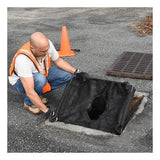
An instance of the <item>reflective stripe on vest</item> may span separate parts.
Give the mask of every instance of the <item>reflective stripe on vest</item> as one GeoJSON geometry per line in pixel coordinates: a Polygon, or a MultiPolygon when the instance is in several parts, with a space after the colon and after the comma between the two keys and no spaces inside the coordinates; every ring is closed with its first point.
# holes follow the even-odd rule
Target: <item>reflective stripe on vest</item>
{"type": "Polygon", "coordinates": [[[20,49],[21,52],[25,52],[28,53],[30,56],[28,56],[34,64],[34,65],[36,65],[36,68],[37,68],[38,72],[42,73],[43,74],[43,71],[36,59],[31,52],[30,52],[28,50],[20,49]],[[31,57],[33,57],[31,58],[31,57]],[[34,58],[32,59],[32,58],[34,58]],[[34,59],[34,61],[33,60],[34,59]],[[31,56],[31,57],[30,56],[31,56]]]}
{"type": "MultiPolygon", "coordinates": [[[[14,71],[15,65],[15,61],[17,57],[19,54],[23,54],[27,56],[33,63],[38,71],[38,72],[43,74],[43,71],[40,65],[37,61],[33,54],[31,53],[30,46],[30,42],[28,42],[25,44],[18,50],[13,59],[11,65],[9,72],[9,76],[10,74],[11,76],[14,71]]],[[[48,73],[50,66],[50,57],[48,52],[45,58],[44,63],[46,71],[46,73],[44,74],[47,78],[48,77],[48,73]]]]}

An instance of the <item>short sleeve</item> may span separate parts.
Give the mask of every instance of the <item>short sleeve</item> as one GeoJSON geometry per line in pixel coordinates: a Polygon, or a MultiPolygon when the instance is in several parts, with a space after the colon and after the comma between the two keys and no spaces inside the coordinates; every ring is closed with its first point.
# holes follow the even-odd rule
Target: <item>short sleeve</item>
{"type": "Polygon", "coordinates": [[[19,77],[31,77],[33,76],[32,72],[33,73],[32,71],[33,69],[33,64],[32,62],[27,56],[23,55],[19,55],[16,59],[15,66],[15,70],[19,77]]]}
{"type": "Polygon", "coordinates": [[[59,55],[55,48],[53,44],[50,40],[48,40],[49,42],[50,47],[48,51],[51,56],[52,61],[56,61],[59,57],[59,55]]]}

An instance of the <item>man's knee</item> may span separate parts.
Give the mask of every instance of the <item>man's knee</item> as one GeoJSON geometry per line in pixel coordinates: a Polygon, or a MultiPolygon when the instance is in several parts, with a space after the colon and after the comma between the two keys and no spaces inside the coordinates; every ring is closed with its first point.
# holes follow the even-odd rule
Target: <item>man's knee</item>
{"type": "Polygon", "coordinates": [[[50,83],[51,81],[51,83],[55,81],[59,81],[57,80],[61,81],[59,82],[64,81],[65,82],[70,80],[73,76],[72,74],[61,69],[57,67],[53,66],[54,67],[50,67],[49,74],[49,78],[48,79],[50,83]]]}
{"type": "Polygon", "coordinates": [[[47,79],[43,74],[39,73],[35,73],[33,77],[34,79],[34,83],[35,87],[38,87],[43,88],[43,85],[44,87],[47,82],[47,79]]]}
{"type": "Polygon", "coordinates": [[[73,75],[71,73],[67,72],[66,73],[63,78],[64,78],[64,81],[68,81],[73,78],[73,75]]]}

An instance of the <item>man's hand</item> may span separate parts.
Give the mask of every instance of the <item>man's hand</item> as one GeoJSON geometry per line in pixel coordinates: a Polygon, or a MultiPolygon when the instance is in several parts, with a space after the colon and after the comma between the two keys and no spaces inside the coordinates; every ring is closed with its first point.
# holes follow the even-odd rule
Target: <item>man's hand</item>
{"type": "Polygon", "coordinates": [[[78,69],[76,69],[74,73],[75,76],[76,74],[82,72],[78,69]]]}
{"type": "Polygon", "coordinates": [[[86,80],[89,76],[89,74],[85,72],[79,72],[81,73],[76,73],[75,75],[76,79],[83,81],[87,81],[86,80]]]}
{"type": "Polygon", "coordinates": [[[58,120],[58,118],[56,116],[54,111],[48,106],[48,111],[44,114],[46,115],[46,119],[49,119],[50,122],[54,122],[58,120]]]}
{"type": "Polygon", "coordinates": [[[74,73],[74,74],[77,80],[78,79],[83,81],[87,81],[85,80],[89,77],[88,73],[84,72],[82,72],[78,69],[76,69],[74,73]]]}

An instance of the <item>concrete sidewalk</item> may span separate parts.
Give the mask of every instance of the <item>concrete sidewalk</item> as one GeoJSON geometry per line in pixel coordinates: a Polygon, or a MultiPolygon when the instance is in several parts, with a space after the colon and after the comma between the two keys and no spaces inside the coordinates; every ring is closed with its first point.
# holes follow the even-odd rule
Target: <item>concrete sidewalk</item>
{"type": "MultiPolygon", "coordinates": [[[[18,48],[28,41],[31,34],[36,31],[43,32],[54,44],[57,49],[60,48],[61,30],[61,26],[67,26],[71,47],[74,49],[80,49],[80,52],[76,52],[76,56],[63,58],[74,66],[94,76],[104,79],[123,82],[123,81],[127,81],[135,87],[138,92],[145,92],[147,96],[147,100],[143,110],[132,119],[127,126],[121,136],[117,136],[112,134],[94,134],[94,131],[90,132],[91,134],[66,129],[66,126],[61,124],[51,125],[44,121],[44,114],[38,115],[32,115],[23,108],[23,103],[24,95],[22,95],[13,90],[11,85],[8,83],[8,152],[152,152],[152,80],[146,80],[106,76],[106,71],[118,56],[125,51],[131,51],[147,53],[152,53],[152,36],[148,36],[142,37],[137,35],[130,26],[133,23],[141,20],[152,12],[152,8],[8,8],[8,68],[13,57],[18,48]]],[[[49,105],[55,108],[59,102],[65,87],[66,86],[46,94],[46,96],[49,100],[49,105]]],[[[82,128],[78,127],[77,130],[82,128]]]]}

